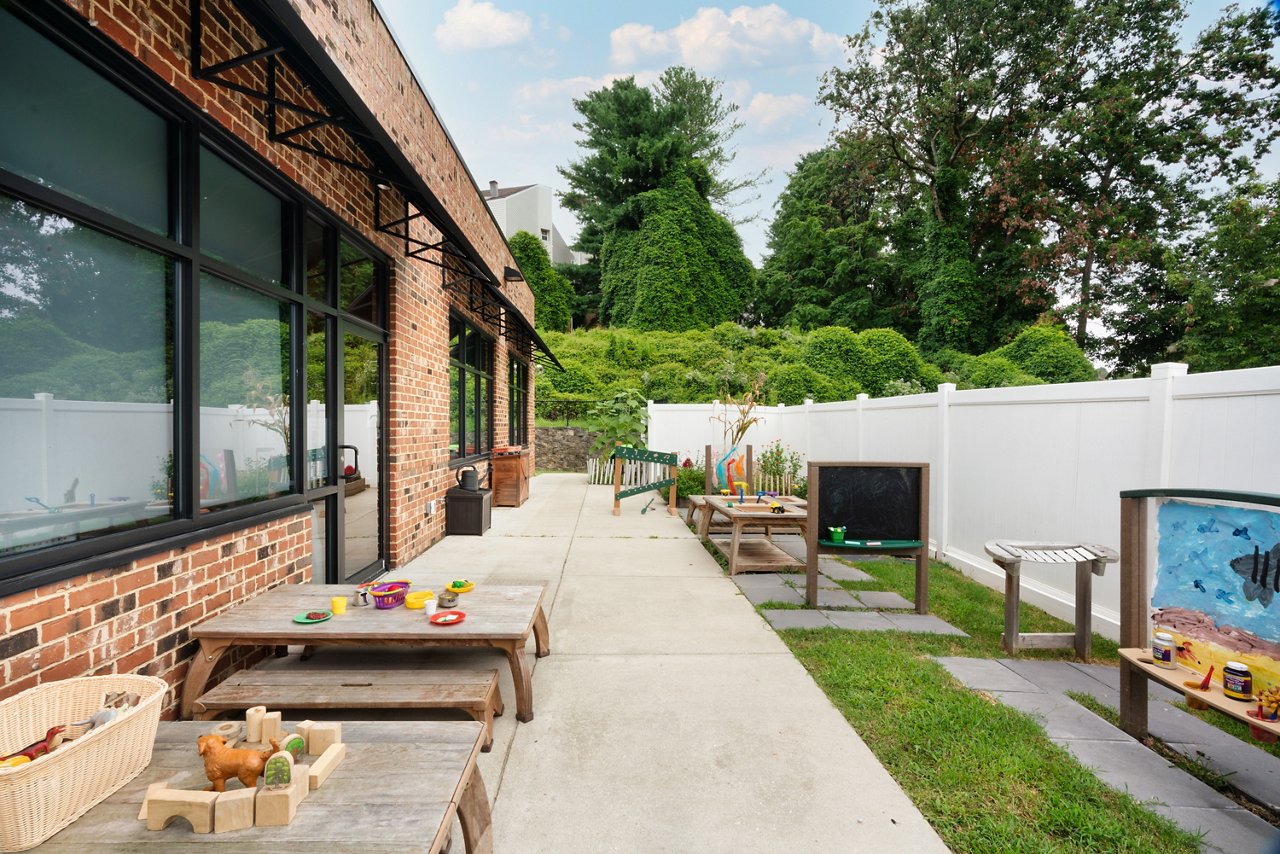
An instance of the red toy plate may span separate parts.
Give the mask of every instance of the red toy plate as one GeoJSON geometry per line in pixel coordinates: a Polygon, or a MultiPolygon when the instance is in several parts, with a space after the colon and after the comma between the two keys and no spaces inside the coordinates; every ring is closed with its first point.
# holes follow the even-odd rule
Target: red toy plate
{"type": "Polygon", "coordinates": [[[447,626],[461,623],[465,618],[465,612],[458,610],[448,610],[439,612],[429,617],[429,621],[434,624],[447,626]]]}

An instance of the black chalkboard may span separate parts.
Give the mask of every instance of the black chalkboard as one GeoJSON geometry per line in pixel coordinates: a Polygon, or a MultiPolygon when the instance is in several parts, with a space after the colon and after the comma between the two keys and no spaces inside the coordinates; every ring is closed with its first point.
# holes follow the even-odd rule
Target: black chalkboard
{"type": "Polygon", "coordinates": [[[828,527],[846,527],[845,540],[921,540],[921,468],[912,466],[820,466],[818,505],[819,539],[828,539],[828,527]]]}

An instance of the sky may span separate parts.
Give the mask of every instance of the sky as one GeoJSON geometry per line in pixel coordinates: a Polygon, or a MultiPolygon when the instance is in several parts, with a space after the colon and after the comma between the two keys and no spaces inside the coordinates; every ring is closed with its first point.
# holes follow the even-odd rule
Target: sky
{"type": "MultiPolygon", "coordinates": [[[[876,5],[868,0],[789,0],[763,5],[717,6],[662,0],[637,3],[595,0],[376,0],[478,185],[485,188],[495,179],[502,187],[544,183],[560,193],[568,187],[556,168],[580,158],[572,99],[631,74],[642,84],[651,84],[665,67],[682,64],[723,81],[724,96],[740,106],[738,116],[745,126],[736,138],[737,156],[729,172],[744,175],[768,170],[758,199],[733,211],[734,219],[755,215],[755,221],[738,226],[747,256],[758,266],[767,252],[766,237],[775,204],[798,157],[827,143],[832,129],[831,115],[816,103],[821,73],[844,62],[843,37],[862,28],[876,5]]],[[[1210,24],[1224,4],[1211,0],[1193,0],[1185,30],[1189,37],[1210,24]]],[[[570,243],[579,226],[572,213],[557,206],[552,219],[570,243]]]]}

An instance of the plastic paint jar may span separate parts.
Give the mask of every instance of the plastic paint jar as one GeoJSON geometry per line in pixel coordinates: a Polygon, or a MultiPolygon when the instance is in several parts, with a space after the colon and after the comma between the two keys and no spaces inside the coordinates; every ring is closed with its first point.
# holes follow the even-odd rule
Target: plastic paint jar
{"type": "Polygon", "coordinates": [[[1223,670],[1223,693],[1233,699],[1252,702],[1253,696],[1252,674],[1246,665],[1233,661],[1228,661],[1223,670]]]}
{"type": "Polygon", "coordinates": [[[1154,665],[1167,669],[1176,669],[1175,654],[1176,646],[1171,635],[1165,632],[1156,632],[1152,642],[1152,657],[1154,665]]]}

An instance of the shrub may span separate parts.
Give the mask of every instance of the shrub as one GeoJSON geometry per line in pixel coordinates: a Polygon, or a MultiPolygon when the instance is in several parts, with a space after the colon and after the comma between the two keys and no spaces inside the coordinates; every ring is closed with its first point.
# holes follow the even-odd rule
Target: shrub
{"type": "MultiPolygon", "coordinates": [[[[705,490],[705,471],[702,466],[678,467],[676,478],[677,500],[687,499],[690,495],[702,495],[705,490]]],[[[664,488],[659,491],[664,501],[669,501],[669,488],[664,488]]]]}
{"type": "Polygon", "coordinates": [[[1042,384],[1042,380],[1025,372],[1010,360],[993,352],[978,356],[970,360],[962,377],[963,381],[971,388],[988,388],[1042,384]]]}
{"type": "Polygon", "coordinates": [[[853,377],[854,371],[866,361],[865,347],[857,334],[844,327],[829,326],[814,330],[809,336],[803,352],[803,360],[806,365],[828,379],[846,376],[853,377]]]}
{"type": "Polygon", "coordinates": [[[780,366],[768,375],[764,388],[766,399],[775,404],[781,403],[791,406],[803,404],[806,397],[821,402],[836,399],[836,390],[831,382],[806,364],[790,364],[780,366]]]}
{"type": "Polygon", "coordinates": [[[1046,326],[1032,326],[1025,329],[1010,343],[993,352],[1006,358],[1028,373],[1050,383],[1082,382],[1096,380],[1095,368],[1074,341],[1062,329],[1046,326]]]}
{"type": "Polygon", "coordinates": [[[601,385],[592,371],[583,365],[575,364],[567,364],[564,371],[551,371],[549,380],[552,387],[556,393],[561,395],[598,396],[601,391],[601,385]]]}
{"type": "Polygon", "coordinates": [[[853,377],[870,395],[878,397],[886,394],[886,385],[892,381],[920,382],[924,362],[916,348],[896,330],[882,328],[862,331],[857,336],[863,346],[862,361],[853,368],[853,377]]]}

